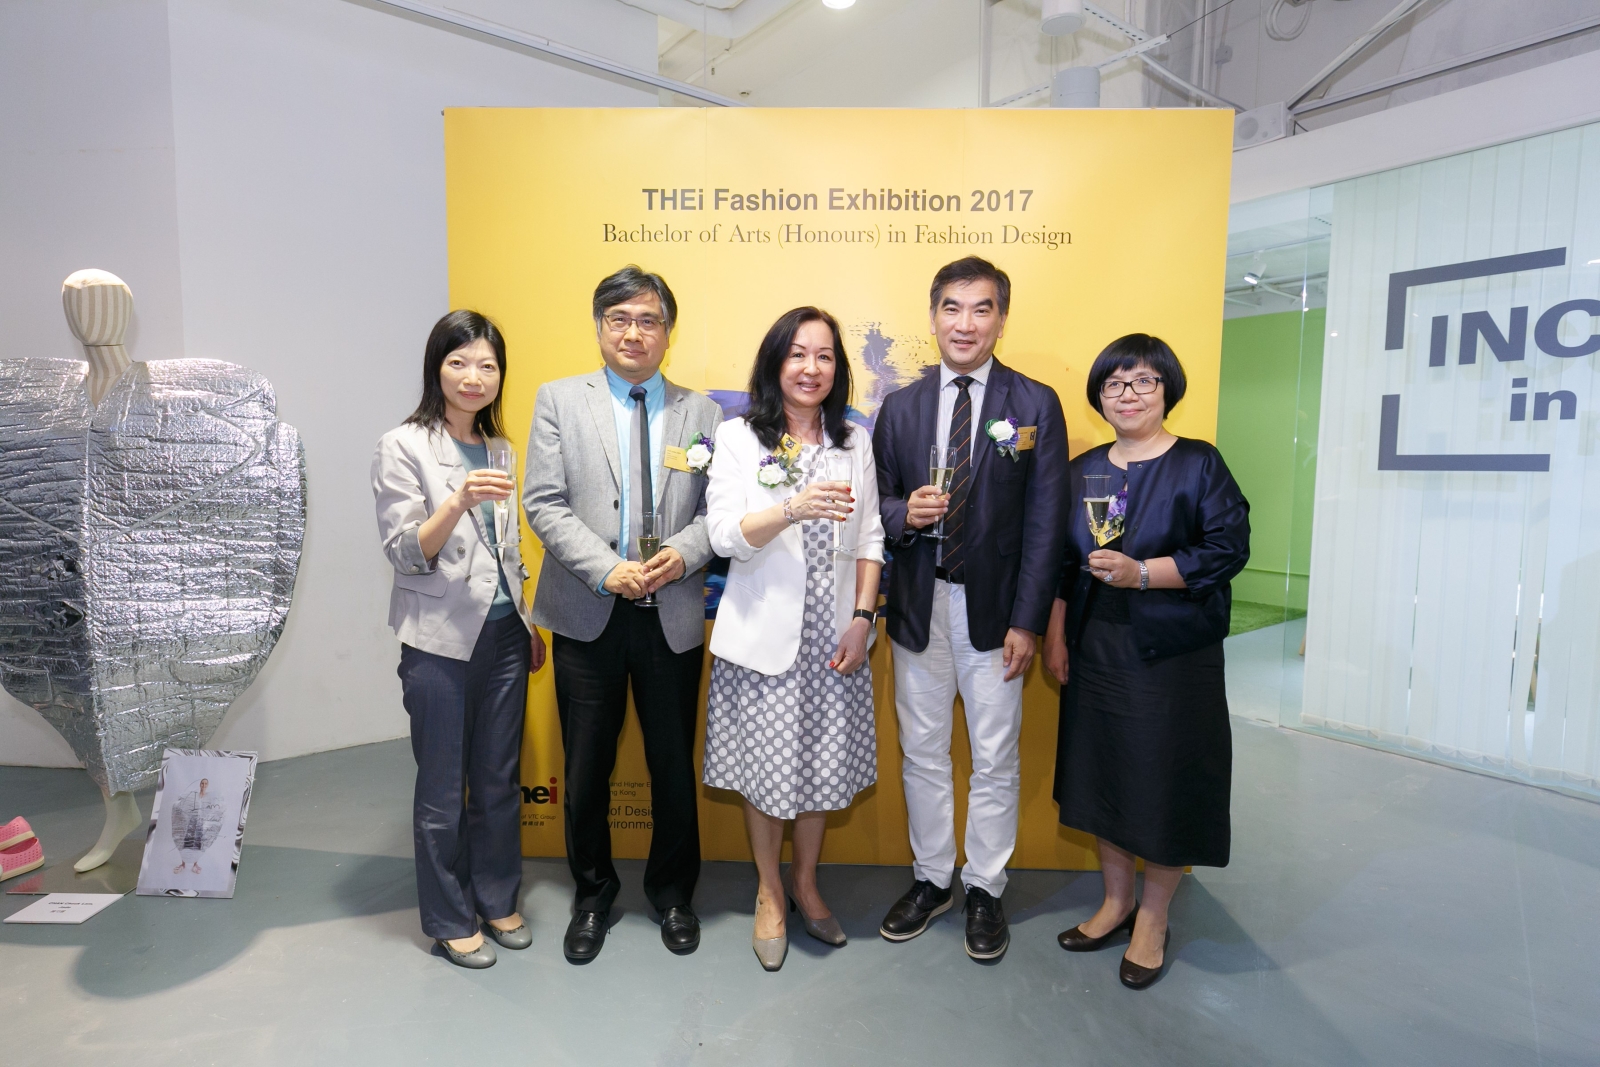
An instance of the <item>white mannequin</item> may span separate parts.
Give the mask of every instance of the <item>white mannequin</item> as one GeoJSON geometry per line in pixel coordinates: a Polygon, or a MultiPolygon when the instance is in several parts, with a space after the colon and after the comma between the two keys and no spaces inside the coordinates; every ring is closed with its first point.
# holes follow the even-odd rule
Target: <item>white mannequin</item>
{"type": "MultiPolygon", "coordinates": [[[[62,299],[68,326],[83,345],[90,372],[86,380],[91,406],[96,406],[131,363],[123,342],[134,302],[129,287],[119,278],[103,270],[76,271],[63,282],[62,299]]],[[[73,867],[80,873],[104,865],[124,838],[141,824],[142,817],[132,792],[109,793],[102,789],[107,817],[98,841],[73,867]]]]}

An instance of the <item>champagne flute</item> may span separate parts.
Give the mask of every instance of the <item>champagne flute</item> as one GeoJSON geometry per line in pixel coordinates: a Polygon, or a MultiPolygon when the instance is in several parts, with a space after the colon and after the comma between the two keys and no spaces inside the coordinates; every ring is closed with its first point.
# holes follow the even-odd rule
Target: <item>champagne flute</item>
{"type": "MultiPolygon", "coordinates": [[[[1112,498],[1110,489],[1111,475],[1083,475],[1084,488],[1083,497],[1089,530],[1098,547],[1104,547],[1111,539],[1108,535],[1108,513],[1112,498]]],[[[1092,569],[1085,563],[1080,569],[1086,571],[1092,569]]]]}
{"type": "MultiPolygon", "coordinates": [[[[661,550],[661,539],[655,532],[655,516],[653,510],[645,510],[641,517],[641,533],[637,539],[640,561],[646,564],[661,550]]],[[[650,607],[659,606],[653,591],[634,602],[639,606],[650,607]]]]}
{"type": "MultiPolygon", "coordinates": [[[[948,494],[954,473],[953,462],[948,445],[936,444],[930,447],[928,484],[942,494],[948,494]]],[[[944,527],[944,516],[941,516],[934,531],[924,531],[924,535],[933,540],[941,541],[945,538],[944,527]]]]}
{"type": "MultiPolygon", "coordinates": [[[[488,468],[504,474],[515,486],[515,454],[510,448],[490,447],[487,451],[488,468]]],[[[510,516],[509,501],[494,501],[493,510],[495,522],[495,529],[493,533],[493,547],[497,549],[504,542],[510,516]]]]}
{"type": "MultiPolygon", "coordinates": [[[[824,473],[826,480],[837,483],[843,483],[848,491],[852,486],[854,465],[852,455],[841,450],[832,450],[825,454],[824,473]]],[[[844,530],[849,517],[835,521],[831,534],[832,540],[831,553],[837,556],[853,555],[853,546],[844,545],[844,530]]]]}

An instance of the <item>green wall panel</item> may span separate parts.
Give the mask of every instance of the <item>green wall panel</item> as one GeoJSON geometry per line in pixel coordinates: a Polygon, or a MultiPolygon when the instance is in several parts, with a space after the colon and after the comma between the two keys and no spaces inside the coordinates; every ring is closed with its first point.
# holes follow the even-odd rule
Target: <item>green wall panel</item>
{"type": "Polygon", "coordinates": [[[1225,320],[1223,334],[1217,445],[1251,505],[1251,561],[1233,584],[1235,599],[1303,611],[1306,605],[1325,316],[1324,308],[1225,320]]]}

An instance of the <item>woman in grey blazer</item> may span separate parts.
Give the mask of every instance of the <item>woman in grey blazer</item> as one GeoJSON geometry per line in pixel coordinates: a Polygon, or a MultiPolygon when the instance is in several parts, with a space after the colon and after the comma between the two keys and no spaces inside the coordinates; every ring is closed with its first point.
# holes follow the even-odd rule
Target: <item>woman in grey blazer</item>
{"type": "Polygon", "coordinates": [[[517,910],[521,871],[519,766],[528,675],[543,665],[546,650],[524,597],[517,517],[509,507],[496,507],[514,494],[515,456],[500,429],[500,394],[506,371],[505,341],[495,324],[473,311],[454,311],[436,323],[425,349],[421,403],[405,423],[381,438],[371,467],[378,523],[385,553],[395,570],[389,619],[402,643],[400,675],[418,772],[414,800],[414,842],[419,904],[424,932],[436,940],[436,951],[461,967],[486,968],[497,958],[484,933],[504,948],[521,949],[531,944],[531,932],[517,910]],[[490,449],[511,460],[493,470],[490,449]]]}

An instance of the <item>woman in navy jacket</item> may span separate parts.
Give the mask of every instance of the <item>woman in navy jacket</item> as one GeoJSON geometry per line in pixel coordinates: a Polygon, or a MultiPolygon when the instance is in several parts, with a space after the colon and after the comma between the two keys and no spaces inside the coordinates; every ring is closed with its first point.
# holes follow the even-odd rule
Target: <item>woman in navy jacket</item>
{"type": "Polygon", "coordinates": [[[1095,916],[1057,938],[1068,951],[1097,950],[1120,930],[1131,932],[1119,977],[1130,988],[1145,988],[1160,976],[1166,959],[1168,905],[1186,865],[1226,866],[1229,857],[1231,752],[1222,642],[1229,632],[1230,584],[1249,556],[1248,504],[1214,446],[1168,433],[1162,421],[1183,396],[1186,380],[1176,356],[1160,339],[1135,333],[1111,343],[1089,371],[1088,398],[1116,432],[1116,442],[1089,450],[1071,463],[1072,492],[1084,497],[1087,477],[1102,476],[1112,502],[1098,541],[1082,503],[1071,510],[1064,576],[1045,641],[1045,665],[1062,684],[1055,794],[1062,824],[1097,836],[1106,895],[1095,916]],[[1135,858],[1145,859],[1146,880],[1142,903],[1134,897],[1135,858]]]}

